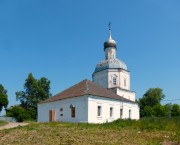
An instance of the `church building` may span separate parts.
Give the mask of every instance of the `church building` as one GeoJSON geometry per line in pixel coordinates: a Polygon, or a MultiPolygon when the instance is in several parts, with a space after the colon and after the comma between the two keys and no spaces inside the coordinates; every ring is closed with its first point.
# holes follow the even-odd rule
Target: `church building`
{"type": "Polygon", "coordinates": [[[120,118],[123,119],[139,119],[139,107],[135,100],[135,92],[130,90],[130,73],[127,68],[126,64],[120,59],[116,58],[116,54],[117,48],[115,40],[112,39],[110,26],[109,29],[109,37],[107,41],[105,41],[104,45],[105,59],[97,64],[95,70],[92,75],[93,82],[86,79],[65,90],[54,96],[38,104],[38,122],[49,122],[53,121],[74,122],[99,123],[111,122],[120,118]]]}

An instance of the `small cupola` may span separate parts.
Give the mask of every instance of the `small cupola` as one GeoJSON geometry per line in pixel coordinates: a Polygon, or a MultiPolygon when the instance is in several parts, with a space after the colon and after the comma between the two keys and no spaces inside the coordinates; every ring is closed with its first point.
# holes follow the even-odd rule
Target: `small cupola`
{"type": "Polygon", "coordinates": [[[111,23],[109,23],[109,36],[108,40],[104,42],[104,52],[106,48],[111,47],[115,47],[113,48],[118,49],[116,48],[116,44],[115,40],[112,39],[111,32],[111,23]]]}

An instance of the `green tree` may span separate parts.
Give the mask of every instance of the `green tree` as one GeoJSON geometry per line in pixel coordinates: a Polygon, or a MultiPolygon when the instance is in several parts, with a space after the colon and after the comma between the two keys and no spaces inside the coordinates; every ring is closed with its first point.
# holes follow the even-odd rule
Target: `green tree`
{"type": "Polygon", "coordinates": [[[177,104],[173,104],[172,106],[171,115],[174,116],[180,116],[180,106],[177,104]]]}
{"type": "Polygon", "coordinates": [[[162,104],[158,104],[152,107],[153,108],[153,112],[154,112],[153,116],[159,117],[168,116],[168,111],[165,106],[161,105],[162,104]]]}
{"type": "Polygon", "coordinates": [[[154,116],[155,112],[154,114],[154,110],[153,107],[149,106],[145,106],[142,111],[141,109],[140,112],[142,114],[143,112],[143,116],[141,114],[141,118],[142,117],[147,116],[154,116]]]}
{"type": "Polygon", "coordinates": [[[145,106],[143,111],[143,115],[145,115],[142,117],[147,116],[145,117],[149,116],[148,117],[156,116],[157,117],[168,116],[168,111],[166,107],[160,104],[157,104],[153,106],[145,106]]]}
{"type": "Polygon", "coordinates": [[[26,121],[24,120],[30,119],[30,116],[25,109],[20,106],[14,106],[10,108],[7,110],[7,116],[9,117],[13,117],[19,122],[26,121]]]}
{"type": "MultiPolygon", "coordinates": [[[[163,90],[159,88],[150,88],[143,96],[143,97],[139,99],[138,103],[140,107],[140,115],[141,117],[148,116],[152,116],[156,114],[156,113],[153,111],[158,110],[158,108],[162,99],[164,99],[165,95],[163,94],[163,90]],[[155,106],[157,107],[154,107],[155,106]]],[[[162,109],[161,107],[161,109],[159,108],[161,111],[162,109]]]]}
{"type": "Polygon", "coordinates": [[[0,113],[2,111],[3,107],[6,109],[9,102],[8,99],[7,90],[4,89],[3,85],[0,84],[0,113]]]}
{"type": "Polygon", "coordinates": [[[172,116],[171,112],[172,114],[172,104],[170,103],[168,103],[164,105],[165,108],[167,112],[167,116],[170,117],[172,116]]]}
{"type": "Polygon", "coordinates": [[[21,104],[22,107],[26,109],[27,112],[31,115],[31,119],[36,119],[37,113],[37,104],[41,101],[48,99],[51,95],[50,90],[50,81],[44,77],[40,78],[39,80],[34,78],[34,77],[31,72],[25,81],[24,87],[24,91],[22,91],[16,92],[16,96],[17,100],[20,100],[21,104]]]}

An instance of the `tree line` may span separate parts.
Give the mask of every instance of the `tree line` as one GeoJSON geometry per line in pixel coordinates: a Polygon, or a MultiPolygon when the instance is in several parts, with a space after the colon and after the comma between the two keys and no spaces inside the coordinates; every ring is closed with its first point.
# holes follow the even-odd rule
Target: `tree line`
{"type": "Polygon", "coordinates": [[[160,88],[150,88],[143,96],[142,98],[141,98],[137,101],[139,105],[140,109],[140,117],[153,117],[151,116],[158,117],[164,117],[168,116],[169,117],[180,116],[180,106],[178,104],[174,104],[168,103],[164,105],[161,104],[161,102],[165,97],[165,96],[162,89],[160,88]]]}
{"type": "Polygon", "coordinates": [[[42,101],[47,99],[52,96],[50,92],[50,82],[47,78],[43,77],[39,79],[37,79],[31,74],[33,73],[29,73],[27,78],[25,81],[24,86],[24,90],[20,91],[18,91],[15,93],[16,97],[16,101],[17,100],[21,101],[19,105],[15,105],[8,108],[7,109],[8,101],[7,92],[3,87],[1,84],[0,87],[0,112],[1,112],[3,107],[5,108],[6,112],[6,116],[12,117],[16,118],[19,122],[26,120],[36,120],[37,118],[37,107],[38,103],[42,101]],[[2,86],[2,90],[1,87],[1,85],[2,86]]]}
{"type": "MultiPolygon", "coordinates": [[[[50,82],[47,78],[43,77],[39,79],[37,79],[31,74],[33,73],[29,73],[27,78],[25,81],[24,86],[24,90],[20,91],[18,91],[14,94],[16,95],[16,99],[20,101],[20,105],[15,105],[8,108],[7,107],[9,102],[8,99],[7,90],[0,83],[0,113],[4,107],[6,111],[6,116],[13,117],[17,119],[17,121],[32,120],[36,120],[37,118],[37,107],[38,103],[42,101],[47,99],[52,96],[50,92],[50,82]]],[[[150,88],[137,102],[140,108],[140,117],[153,117],[151,116],[160,117],[167,116],[169,117],[180,116],[180,105],[168,103],[169,104],[162,105],[161,102],[165,97],[161,88],[150,88]]]]}

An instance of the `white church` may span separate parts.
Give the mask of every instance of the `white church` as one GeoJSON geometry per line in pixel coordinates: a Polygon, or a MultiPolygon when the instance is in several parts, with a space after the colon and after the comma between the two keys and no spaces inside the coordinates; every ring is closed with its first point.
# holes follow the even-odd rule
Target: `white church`
{"type": "Polygon", "coordinates": [[[117,48],[115,40],[112,39],[111,33],[111,29],[109,27],[109,38],[104,44],[105,60],[98,63],[92,75],[93,82],[88,80],[84,80],[48,99],[39,103],[38,106],[38,122],[49,122],[53,121],[74,122],[99,123],[111,122],[120,118],[123,119],[139,119],[139,107],[135,100],[135,92],[130,90],[130,74],[125,63],[119,59],[116,58],[116,52],[117,48]]]}

